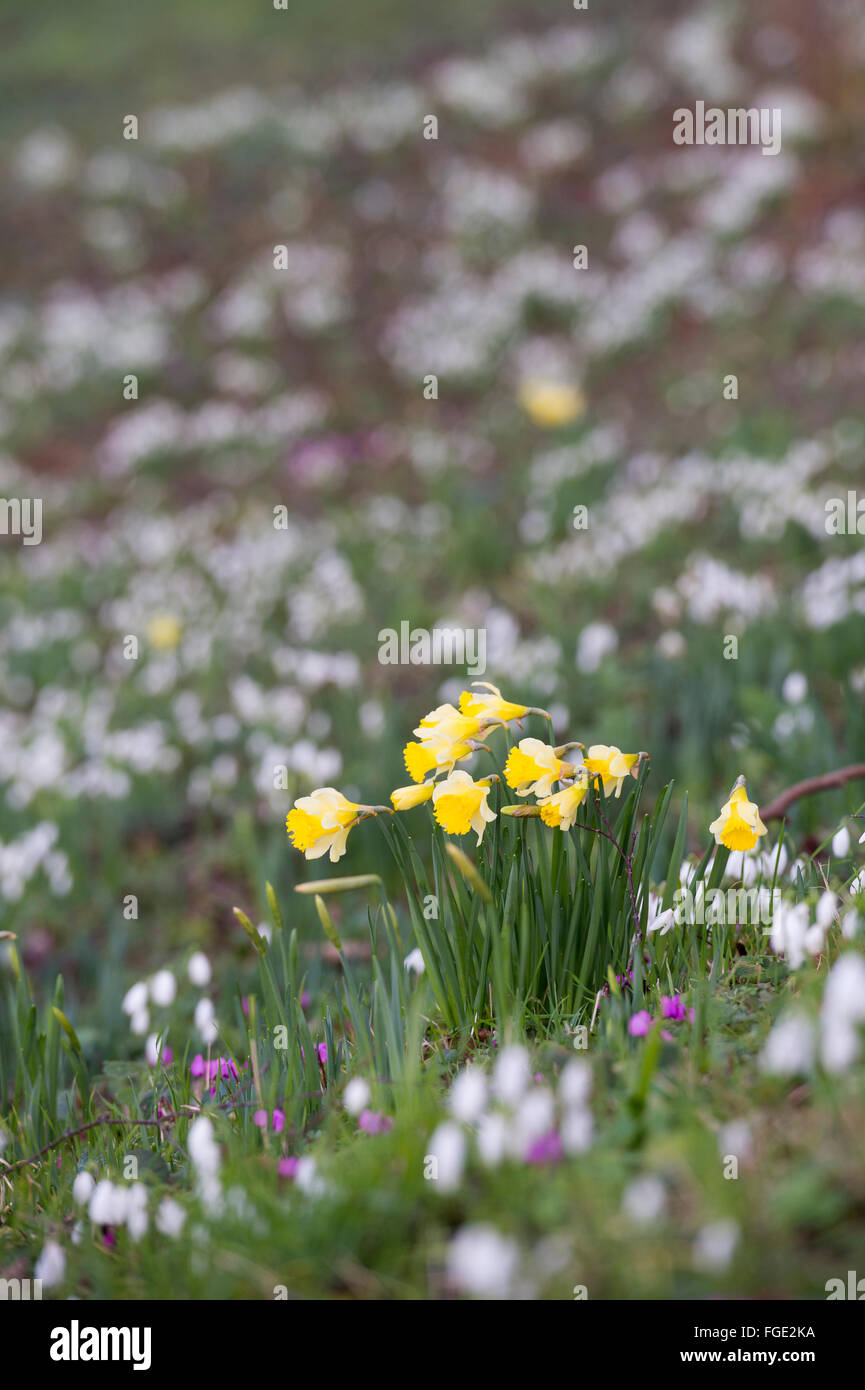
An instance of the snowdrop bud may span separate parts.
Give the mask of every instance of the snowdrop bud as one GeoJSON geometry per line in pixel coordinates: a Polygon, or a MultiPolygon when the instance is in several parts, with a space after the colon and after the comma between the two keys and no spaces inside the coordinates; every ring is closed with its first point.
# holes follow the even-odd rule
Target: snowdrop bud
{"type": "Polygon", "coordinates": [[[294,1182],[297,1187],[311,1197],[323,1195],[326,1190],[326,1185],[318,1171],[315,1159],[305,1155],[299,1159],[295,1173],[294,1182]]]}
{"type": "Polygon", "coordinates": [[[148,1065],[154,1068],[159,1064],[160,1058],[163,1048],[163,1043],[158,1034],[153,1033],[148,1036],[145,1046],[145,1057],[148,1065]]]}
{"type": "Polygon", "coordinates": [[[489,1225],[479,1224],[462,1228],[452,1239],[448,1250],[447,1263],[448,1276],[457,1287],[467,1293],[490,1299],[506,1299],[511,1292],[518,1267],[519,1249],[514,1241],[501,1235],[495,1228],[489,1225]]]}
{"type": "Polygon", "coordinates": [[[803,673],[794,671],[788,674],[782,685],[782,697],[787,703],[796,704],[800,703],[806,698],[808,691],[808,681],[803,673]]]}
{"type": "Polygon", "coordinates": [[[586,1152],[591,1146],[594,1135],[594,1124],[592,1115],[587,1109],[573,1108],[566,1112],[561,1122],[559,1131],[563,1149],[567,1154],[572,1156],[586,1152]]]}
{"type": "Polygon", "coordinates": [[[124,1190],[104,1178],[97,1183],[91,1196],[89,1207],[89,1216],[96,1225],[122,1225],[125,1218],[126,1198],[124,1190]]]}
{"type": "Polygon", "coordinates": [[[845,940],[852,940],[855,936],[859,927],[859,920],[858,915],[854,908],[846,912],[842,920],[842,935],[845,940]]]}
{"type": "Polygon", "coordinates": [[[90,1173],[86,1171],[82,1171],[77,1174],[72,1187],[73,1200],[82,1205],[88,1202],[93,1192],[95,1185],[94,1179],[90,1173]]]}
{"type": "Polygon", "coordinates": [[[582,1106],[587,1102],[591,1093],[593,1080],[591,1066],[585,1059],[573,1059],[567,1063],[562,1072],[559,1081],[558,1094],[562,1103],[567,1106],[582,1106]]]}
{"type": "Polygon", "coordinates": [[[475,1123],[483,1112],[487,1095],[487,1079],[478,1066],[469,1066],[459,1073],[452,1084],[449,1095],[449,1106],[456,1119],[468,1124],[475,1123]]]}
{"type": "Polygon", "coordinates": [[[435,1175],[438,1189],[442,1191],[451,1191],[458,1187],[462,1177],[465,1155],[466,1142],[464,1132],[453,1122],[445,1122],[437,1128],[429,1141],[427,1155],[436,1159],[435,1175]]]}
{"type": "Polygon", "coordinates": [[[137,1036],[142,1036],[147,1033],[150,1023],[150,1017],[146,1008],[140,1010],[133,1014],[130,1020],[130,1029],[133,1034],[137,1036]]]}
{"type": "Polygon", "coordinates": [[[704,1273],[721,1272],[727,1269],[732,1260],[739,1238],[739,1229],[737,1223],[729,1218],[707,1224],[698,1232],[693,1249],[693,1261],[695,1269],[704,1273]]]}
{"type": "Polygon", "coordinates": [[[818,901],[816,911],[816,924],[825,930],[831,925],[834,920],[837,898],[835,894],[829,890],[825,890],[821,895],[818,901]]]}
{"type": "Polygon", "coordinates": [[[846,826],[842,826],[833,837],[832,842],[832,853],[839,858],[844,858],[848,855],[851,845],[851,838],[849,830],[846,826]]]}
{"type": "Polygon", "coordinates": [[[363,1078],[355,1077],[347,1083],[343,1097],[343,1103],[346,1110],[352,1116],[358,1115],[368,1106],[371,1094],[369,1086],[363,1078]]]}
{"type": "Polygon", "coordinates": [[[659,1220],[665,1212],[667,1201],[666,1188],[658,1178],[651,1175],[643,1175],[633,1180],[624,1190],[622,1200],[622,1208],[631,1221],[638,1225],[649,1225],[659,1220]]]}
{"type": "Polygon", "coordinates": [[[125,995],[122,1004],[123,1011],[130,1015],[138,1014],[146,1008],[148,994],[147,985],[140,981],[132,985],[125,995]]]}
{"type": "Polygon", "coordinates": [[[508,1127],[504,1116],[497,1112],[483,1114],[479,1120],[476,1140],[478,1152],[482,1162],[489,1167],[498,1166],[504,1158],[508,1136],[508,1127]]]}
{"type": "Polygon", "coordinates": [[[127,1191],[126,1227],[132,1240],[136,1241],[142,1238],[146,1232],[148,1224],[147,1207],[147,1190],[142,1182],[134,1182],[127,1191]]]}
{"type": "Polygon", "coordinates": [[[825,938],[825,933],[823,927],[816,923],[805,932],[803,940],[804,949],[812,956],[816,956],[821,953],[824,948],[825,938]]]}
{"type": "Polygon", "coordinates": [[[532,1143],[551,1130],[554,1119],[554,1104],[551,1092],[545,1088],[538,1087],[527,1094],[518,1105],[514,1118],[511,1134],[515,1153],[521,1157],[532,1143]]]}
{"type": "Polygon", "coordinates": [[[189,1153],[193,1163],[200,1173],[210,1175],[217,1173],[220,1166],[220,1155],[212,1122],[206,1115],[199,1115],[190,1126],[187,1143],[189,1153]]]}
{"type": "Polygon", "coordinates": [[[530,1082],[531,1076],[528,1054],[521,1046],[508,1046],[503,1049],[496,1064],[493,1082],[493,1089],[496,1095],[507,1104],[512,1106],[516,1105],[530,1082]]]}
{"type": "Polygon", "coordinates": [[[150,981],[150,997],[158,1007],[168,1007],[174,1001],[176,994],[176,980],[172,972],[166,968],[156,973],[150,981]]]}
{"type": "Polygon", "coordinates": [[[761,1069],[769,1073],[780,1076],[790,1076],[807,1073],[812,1066],[814,1049],[813,1029],[808,1019],[800,1015],[788,1014],[777,1021],[769,1034],[760,1059],[761,1069]]]}
{"type": "Polygon", "coordinates": [[[34,1277],[42,1282],[43,1287],[50,1287],[62,1282],[65,1272],[66,1260],[64,1251],[55,1241],[47,1240],[34,1268],[34,1277]]]}
{"type": "Polygon", "coordinates": [[[179,1236],[183,1228],[186,1218],[183,1208],[172,1198],[166,1196],[161,1203],[156,1213],[155,1222],[156,1228],[161,1234],[175,1238],[179,1236]]]}
{"type": "Polygon", "coordinates": [[[203,952],[195,952],[190,958],[187,968],[189,979],[197,987],[204,988],[209,984],[211,977],[211,967],[208,959],[203,952]]]}
{"type": "Polygon", "coordinates": [[[404,958],[404,965],[405,969],[419,976],[423,974],[425,970],[425,965],[422,953],[419,948],[415,948],[404,958]]]}

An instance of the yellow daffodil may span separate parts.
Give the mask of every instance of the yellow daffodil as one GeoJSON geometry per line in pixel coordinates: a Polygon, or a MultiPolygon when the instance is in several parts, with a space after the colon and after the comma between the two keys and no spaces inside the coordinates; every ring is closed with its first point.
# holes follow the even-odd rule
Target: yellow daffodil
{"type": "Polygon", "coordinates": [[[617,746],[593,745],[587,751],[584,761],[585,768],[591,774],[602,781],[604,794],[608,795],[615,788],[615,796],[619,797],[624,780],[638,760],[639,754],[623,754],[617,746]]]}
{"type": "Polygon", "coordinates": [[[420,784],[430,770],[451,772],[455,763],[471,755],[473,748],[469,743],[453,743],[443,738],[422,742],[409,742],[404,749],[404,759],[407,770],[414,781],[420,784]]]}
{"type": "Polygon", "coordinates": [[[732,851],[744,851],[753,849],[761,836],[768,832],[760,817],[758,805],[748,800],[744,776],[739,776],[728,799],[722,808],[719,816],[709,827],[717,842],[732,851]]]}
{"type": "Polygon", "coordinates": [[[485,682],[474,682],[472,691],[464,690],[459,699],[459,708],[464,716],[483,718],[492,718],[507,722],[513,719],[521,719],[530,711],[530,707],[508,701],[502,697],[500,690],[493,685],[485,682]],[[490,693],[484,694],[476,693],[479,689],[490,693]]]}
{"type": "Polygon", "coordinates": [[[519,390],[519,402],[534,424],[542,428],[557,428],[573,422],[582,415],[585,409],[585,397],[579,389],[570,384],[533,378],[524,381],[519,390]]]}
{"type": "Polygon", "coordinates": [[[488,807],[489,783],[484,781],[474,782],[469,774],[460,770],[450,774],[447,778],[435,784],[432,796],[435,819],[446,833],[462,835],[473,829],[477,835],[477,844],[481,843],[486,823],[495,819],[495,813],[488,807]]]}
{"type": "Polygon", "coordinates": [[[462,713],[452,704],[448,703],[438,707],[425,716],[413,732],[424,743],[437,741],[451,743],[460,743],[474,737],[491,721],[484,713],[468,715],[462,713]]]}
{"type": "Polygon", "coordinates": [[[398,788],[391,793],[391,801],[396,811],[406,811],[430,799],[433,794],[434,788],[434,783],[424,783],[423,785],[398,788]]]}
{"type": "Polygon", "coordinates": [[[182,635],[182,627],[180,623],[173,615],[163,614],[154,617],[147,625],[147,636],[149,644],[158,650],[170,650],[177,646],[182,635]]]}
{"type": "Polygon", "coordinates": [[[348,833],[357,821],[359,814],[373,809],[350,802],[343,794],[331,787],[314,790],[309,796],[298,798],[286,818],[286,828],[295,848],[304,852],[306,859],[316,859],[328,852],[331,862],[336,862],[345,852],[348,833]]]}
{"type": "Polygon", "coordinates": [[[571,785],[547,797],[540,799],[541,817],[548,826],[565,830],[570,829],[575,822],[578,809],[587,794],[589,782],[587,777],[581,776],[571,785]]]}
{"type": "Polygon", "coordinates": [[[552,747],[535,738],[525,738],[510,750],[504,771],[507,784],[521,797],[533,793],[539,798],[549,796],[552,792],[553,783],[560,777],[564,765],[552,747]]]}

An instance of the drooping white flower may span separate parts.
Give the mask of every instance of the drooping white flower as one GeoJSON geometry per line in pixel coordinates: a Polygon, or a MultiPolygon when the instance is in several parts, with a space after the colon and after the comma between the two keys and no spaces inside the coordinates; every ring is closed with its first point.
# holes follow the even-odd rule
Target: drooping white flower
{"type": "Polygon", "coordinates": [[[124,1012],[131,1016],[139,1013],[146,1008],[148,993],[146,982],[138,981],[129,988],[124,997],[121,1006],[124,1012]]]}
{"type": "Polygon", "coordinates": [[[76,1175],[72,1187],[72,1194],[74,1199],[78,1204],[82,1205],[88,1202],[94,1190],[95,1185],[95,1181],[92,1175],[86,1171],[81,1171],[76,1175]]]}
{"type": "Polygon", "coordinates": [[[358,1115],[368,1106],[371,1094],[369,1085],[363,1078],[355,1077],[350,1080],[346,1086],[343,1096],[343,1103],[346,1110],[352,1116],[358,1115]]]}
{"type": "Polygon", "coordinates": [[[483,1112],[487,1099],[488,1085],[486,1076],[478,1066],[468,1066],[461,1071],[454,1080],[449,1092],[448,1101],[450,1109],[455,1118],[467,1124],[474,1124],[483,1112]]]}
{"type": "Polygon", "coordinates": [[[453,1122],[445,1121],[436,1128],[428,1143],[425,1159],[435,1159],[431,1172],[439,1191],[446,1192],[454,1190],[459,1186],[462,1177],[465,1159],[466,1141],[463,1130],[453,1122]]]}
{"type": "Polygon", "coordinates": [[[198,1115],[190,1127],[187,1140],[188,1152],[193,1163],[201,1174],[214,1175],[219,1171],[221,1160],[220,1151],[215,1136],[214,1125],[207,1115],[198,1115]]]}
{"type": "Polygon", "coordinates": [[[50,1239],[46,1242],[34,1268],[34,1278],[39,1280],[46,1289],[62,1282],[65,1273],[66,1259],[63,1249],[57,1242],[50,1239]]]}
{"type": "Polygon", "coordinates": [[[828,929],[834,921],[837,902],[837,897],[831,890],[825,889],[818,901],[816,911],[816,923],[824,930],[828,929]]]}
{"type": "Polygon", "coordinates": [[[162,1200],[155,1217],[155,1224],[158,1231],[167,1236],[175,1238],[180,1235],[186,1220],[186,1215],[181,1205],[169,1196],[162,1200]]]}
{"type": "Polygon", "coordinates": [[[802,1015],[790,1013],[784,1016],[775,1023],[768,1037],[760,1058],[761,1068],[768,1073],[780,1076],[791,1076],[804,1074],[810,1071],[814,1055],[814,1038],[812,1024],[802,1015]]]}
{"type": "Polygon", "coordinates": [[[159,1007],[168,1007],[175,1000],[177,987],[175,975],[169,969],[164,969],[157,972],[150,980],[149,988],[152,1001],[159,1007]]]}
{"type": "Polygon", "coordinates": [[[209,960],[204,953],[199,951],[194,953],[189,959],[187,970],[190,981],[197,987],[204,988],[209,984],[211,977],[211,968],[209,960]]]}
{"type": "Polygon", "coordinates": [[[502,1235],[492,1225],[479,1224],[463,1227],[451,1240],[447,1257],[448,1278],[463,1292],[484,1298],[505,1300],[512,1292],[519,1264],[519,1248],[515,1241],[502,1235]]]}
{"type": "Polygon", "coordinates": [[[851,838],[849,830],[846,825],[838,830],[833,837],[832,842],[832,851],[833,855],[839,858],[845,858],[849,853],[851,845],[851,838]]]}
{"type": "Polygon", "coordinates": [[[126,1190],[108,1179],[102,1179],[96,1185],[91,1196],[88,1210],[90,1218],[96,1225],[122,1225],[126,1215],[126,1190]]]}
{"type": "Polygon", "coordinates": [[[517,1104],[530,1082],[531,1073],[528,1053],[521,1046],[511,1045],[503,1049],[497,1060],[493,1077],[493,1092],[506,1104],[512,1106],[517,1104]]]}
{"type": "Polygon", "coordinates": [[[508,1141],[508,1125],[504,1115],[498,1112],[487,1112],[482,1114],[478,1123],[476,1142],[478,1153],[485,1166],[492,1167],[498,1166],[504,1158],[508,1141]]]}
{"type": "Polygon", "coordinates": [[[722,1219],[707,1224],[701,1228],[696,1237],[693,1248],[693,1261],[696,1271],[708,1273],[720,1273],[728,1268],[733,1258],[739,1239],[739,1226],[733,1219],[722,1219]]]}
{"type": "Polygon", "coordinates": [[[624,1190],[622,1198],[622,1207],[624,1212],[635,1225],[650,1225],[660,1220],[666,1211],[667,1199],[666,1188],[660,1179],[650,1174],[646,1174],[633,1179],[624,1190]]]}
{"type": "Polygon", "coordinates": [[[425,963],[420,948],[414,948],[405,958],[403,963],[406,970],[419,976],[423,974],[425,970],[425,963]]]}
{"type": "Polygon", "coordinates": [[[563,1106],[578,1107],[586,1104],[591,1094],[593,1078],[591,1066],[587,1060],[574,1058],[566,1064],[559,1079],[558,1094],[563,1106]]]}

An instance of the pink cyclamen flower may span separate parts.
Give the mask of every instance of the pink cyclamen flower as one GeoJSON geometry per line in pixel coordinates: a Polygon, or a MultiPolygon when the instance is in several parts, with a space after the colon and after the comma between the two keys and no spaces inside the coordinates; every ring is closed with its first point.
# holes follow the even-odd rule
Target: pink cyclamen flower
{"type": "Polygon", "coordinates": [[[225,1079],[231,1078],[236,1080],[239,1076],[238,1068],[232,1059],[220,1057],[212,1058],[206,1064],[201,1054],[196,1054],[190,1066],[190,1075],[194,1078],[203,1077],[208,1081],[219,1076],[225,1079]]]}
{"type": "Polygon", "coordinates": [[[299,1162],[298,1158],[294,1156],[289,1156],[281,1158],[278,1165],[278,1173],[281,1178],[293,1180],[296,1175],[299,1162]]]}
{"type": "Polygon", "coordinates": [[[563,1155],[563,1147],[559,1134],[555,1129],[531,1143],[525,1155],[527,1163],[538,1165],[559,1162],[563,1155]]]}
{"type": "Polygon", "coordinates": [[[394,1119],[381,1112],[374,1112],[368,1109],[363,1109],[358,1119],[358,1125],[361,1130],[369,1134],[378,1134],[387,1133],[392,1127],[394,1119]]]}
{"type": "MultiPolygon", "coordinates": [[[[280,1133],[284,1129],[285,1121],[284,1112],[278,1109],[274,1109],[272,1116],[272,1127],[275,1133],[280,1133]]],[[[261,1109],[255,1112],[253,1116],[253,1121],[257,1126],[266,1130],[268,1127],[268,1111],[261,1109]]]]}
{"type": "Polygon", "coordinates": [[[652,1024],[652,1018],[648,1011],[641,1010],[631,1016],[628,1025],[628,1031],[631,1036],[646,1036],[652,1024]]]}
{"type": "Polygon", "coordinates": [[[695,1016],[693,1008],[687,1009],[682,1002],[679,993],[671,997],[663,996],[661,1002],[661,1017],[676,1021],[681,1021],[687,1019],[692,1022],[695,1016]]]}
{"type": "Polygon", "coordinates": [[[317,1046],[318,1059],[321,1066],[326,1066],[327,1060],[327,1047],[326,1043],[319,1043],[317,1046]]]}

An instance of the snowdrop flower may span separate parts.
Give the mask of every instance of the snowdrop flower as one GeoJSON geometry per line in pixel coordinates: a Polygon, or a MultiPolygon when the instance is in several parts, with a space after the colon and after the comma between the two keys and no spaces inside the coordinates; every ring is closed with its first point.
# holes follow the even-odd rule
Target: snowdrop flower
{"type": "Polygon", "coordinates": [[[473,1124],[479,1119],[485,1107],[487,1096],[487,1078],[478,1066],[468,1066],[461,1071],[455,1079],[450,1089],[448,1100],[450,1109],[456,1119],[468,1124],[473,1124]]]}
{"type": "Polygon", "coordinates": [[[199,1115],[190,1126],[187,1143],[188,1150],[193,1163],[201,1174],[214,1175],[219,1171],[221,1159],[212,1121],[206,1115],[199,1115]]]}
{"type": "Polygon", "coordinates": [[[492,1225],[479,1224],[463,1227],[452,1239],[448,1250],[447,1267],[449,1279],[464,1292],[485,1298],[504,1299],[511,1293],[518,1267],[519,1249],[514,1241],[501,1235],[492,1225]]]}
{"type": "Polygon", "coordinates": [[[350,1080],[346,1086],[343,1097],[343,1103],[346,1110],[351,1116],[357,1116],[368,1106],[371,1094],[369,1085],[363,1078],[355,1077],[350,1080]]]}
{"type": "Polygon", "coordinates": [[[525,1157],[527,1151],[536,1140],[549,1133],[552,1128],[554,1120],[554,1105],[552,1093],[547,1088],[537,1087],[528,1092],[518,1104],[510,1131],[511,1147],[516,1157],[525,1157]]]}
{"type": "Polygon", "coordinates": [[[821,895],[816,907],[816,924],[825,931],[834,922],[837,899],[835,894],[827,889],[821,895]]]}
{"type": "Polygon", "coordinates": [[[799,704],[806,698],[808,691],[808,681],[803,673],[796,671],[789,673],[782,684],[782,697],[788,704],[799,704]]]}
{"type": "Polygon", "coordinates": [[[150,981],[150,997],[155,1004],[160,1007],[169,1007],[174,1000],[176,995],[176,980],[172,972],[166,968],[156,973],[150,981]]]}
{"type": "Polygon", "coordinates": [[[508,1139],[508,1126],[504,1116],[496,1112],[488,1112],[481,1116],[478,1125],[476,1140],[478,1152],[482,1162],[489,1167],[496,1167],[501,1163],[505,1155],[508,1139]]]}
{"type": "Polygon", "coordinates": [[[126,1190],[103,1178],[96,1185],[92,1193],[88,1210],[90,1218],[95,1224],[103,1226],[123,1224],[126,1212],[126,1190]]]}
{"type": "Polygon", "coordinates": [[[566,1064],[559,1079],[558,1092],[559,1098],[563,1105],[571,1107],[578,1107],[586,1104],[591,1094],[593,1078],[591,1067],[587,1060],[573,1059],[566,1064]]]}
{"type": "Polygon", "coordinates": [[[693,1261],[695,1269],[703,1273],[722,1272],[727,1269],[731,1262],[739,1239],[739,1228],[736,1222],[730,1219],[723,1219],[708,1224],[701,1228],[696,1237],[693,1248],[693,1261]]]}
{"type": "Polygon", "coordinates": [[[170,1063],[174,1057],[170,1048],[166,1048],[161,1035],[154,1033],[148,1036],[145,1046],[145,1057],[148,1065],[154,1068],[158,1066],[160,1062],[170,1063]]]}
{"type": "Polygon", "coordinates": [[[832,841],[832,853],[839,858],[844,858],[848,855],[851,845],[851,838],[849,830],[846,826],[842,826],[834,835],[832,841]]]}
{"type": "Polygon", "coordinates": [[[89,1172],[85,1171],[81,1171],[75,1177],[72,1188],[72,1194],[74,1199],[78,1204],[83,1205],[88,1202],[94,1190],[95,1184],[95,1180],[89,1172]]]}
{"type": "Polygon", "coordinates": [[[783,954],[790,968],[794,970],[799,969],[805,958],[805,937],[810,925],[810,914],[807,905],[803,903],[792,905],[779,900],[773,918],[770,941],[773,950],[777,954],[783,954]]]}
{"type": "Polygon", "coordinates": [[[438,1126],[430,1139],[426,1158],[435,1158],[435,1164],[431,1171],[439,1189],[445,1192],[455,1190],[461,1181],[465,1159],[466,1142],[464,1133],[457,1124],[447,1121],[438,1126]]]}
{"type": "Polygon", "coordinates": [[[657,1177],[650,1175],[643,1175],[630,1182],[623,1192],[622,1203],[622,1210],[635,1225],[651,1225],[662,1217],[666,1209],[667,1199],[665,1186],[657,1177]]]}
{"type": "Polygon", "coordinates": [[[503,1049],[496,1063],[493,1080],[493,1090],[498,1098],[511,1107],[516,1106],[530,1082],[531,1076],[528,1054],[521,1046],[511,1045],[503,1049]]]}
{"type": "Polygon", "coordinates": [[[132,985],[123,998],[122,1007],[123,1011],[129,1015],[139,1014],[146,1008],[148,993],[147,985],[142,980],[132,985]]]}
{"type": "Polygon", "coordinates": [[[586,1109],[574,1107],[566,1111],[560,1123],[559,1131],[563,1149],[568,1155],[572,1156],[586,1152],[591,1146],[594,1135],[594,1122],[591,1113],[586,1109]]]}
{"type": "Polygon", "coordinates": [[[415,948],[404,959],[404,967],[407,971],[412,972],[418,976],[422,975],[425,970],[425,965],[422,953],[420,948],[415,948]]]}
{"type": "Polygon", "coordinates": [[[133,1014],[130,1020],[130,1029],[133,1034],[137,1036],[142,1036],[146,1034],[150,1026],[150,1018],[147,1009],[142,1009],[133,1014]]]}
{"type": "Polygon", "coordinates": [[[190,981],[199,988],[204,988],[209,984],[211,977],[211,968],[209,960],[201,951],[194,953],[190,958],[187,966],[187,970],[190,981]]]}
{"type": "Polygon", "coordinates": [[[34,1268],[34,1278],[40,1280],[44,1287],[51,1287],[62,1282],[65,1273],[66,1259],[64,1251],[58,1243],[52,1240],[47,1240],[34,1268]]]}
{"type": "Polygon", "coordinates": [[[213,1002],[205,996],[197,1004],[194,1013],[194,1024],[206,1044],[211,1045],[218,1039],[218,1026],[215,1020],[213,1002]]]}
{"type": "Polygon", "coordinates": [[[814,1043],[812,1026],[806,1017],[796,1014],[787,1014],[777,1021],[770,1032],[760,1058],[761,1069],[769,1073],[780,1076],[794,1076],[809,1072],[813,1063],[814,1043]]]}
{"type": "Polygon", "coordinates": [[[846,912],[842,920],[842,935],[845,940],[852,940],[855,936],[859,927],[859,921],[858,914],[854,908],[846,912]]]}
{"type": "Polygon", "coordinates": [[[859,1055],[861,1043],[856,1026],[865,1020],[865,962],[858,954],[848,953],[841,956],[832,968],[827,979],[821,1009],[821,1057],[826,1070],[836,1073],[846,1070],[859,1055]]]}
{"type": "Polygon", "coordinates": [[[140,1182],[134,1182],[129,1188],[126,1195],[126,1227],[130,1236],[134,1241],[138,1241],[146,1232],[148,1224],[147,1207],[147,1190],[144,1184],[140,1182]]]}
{"type": "Polygon", "coordinates": [[[327,1190],[327,1185],[319,1173],[314,1158],[307,1156],[299,1158],[295,1170],[294,1179],[296,1186],[308,1196],[312,1197],[324,1195],[327,1190]]]}
{"type": "Polygon", "coordinates": [[[161,1203],[156,1213],[155,1222],[156,1228],[162,1234],[174,1238],[179,1236],[183,1228],[186,1218],[183,1208],[172,1198],[166,1196],[161,1203]]]}

